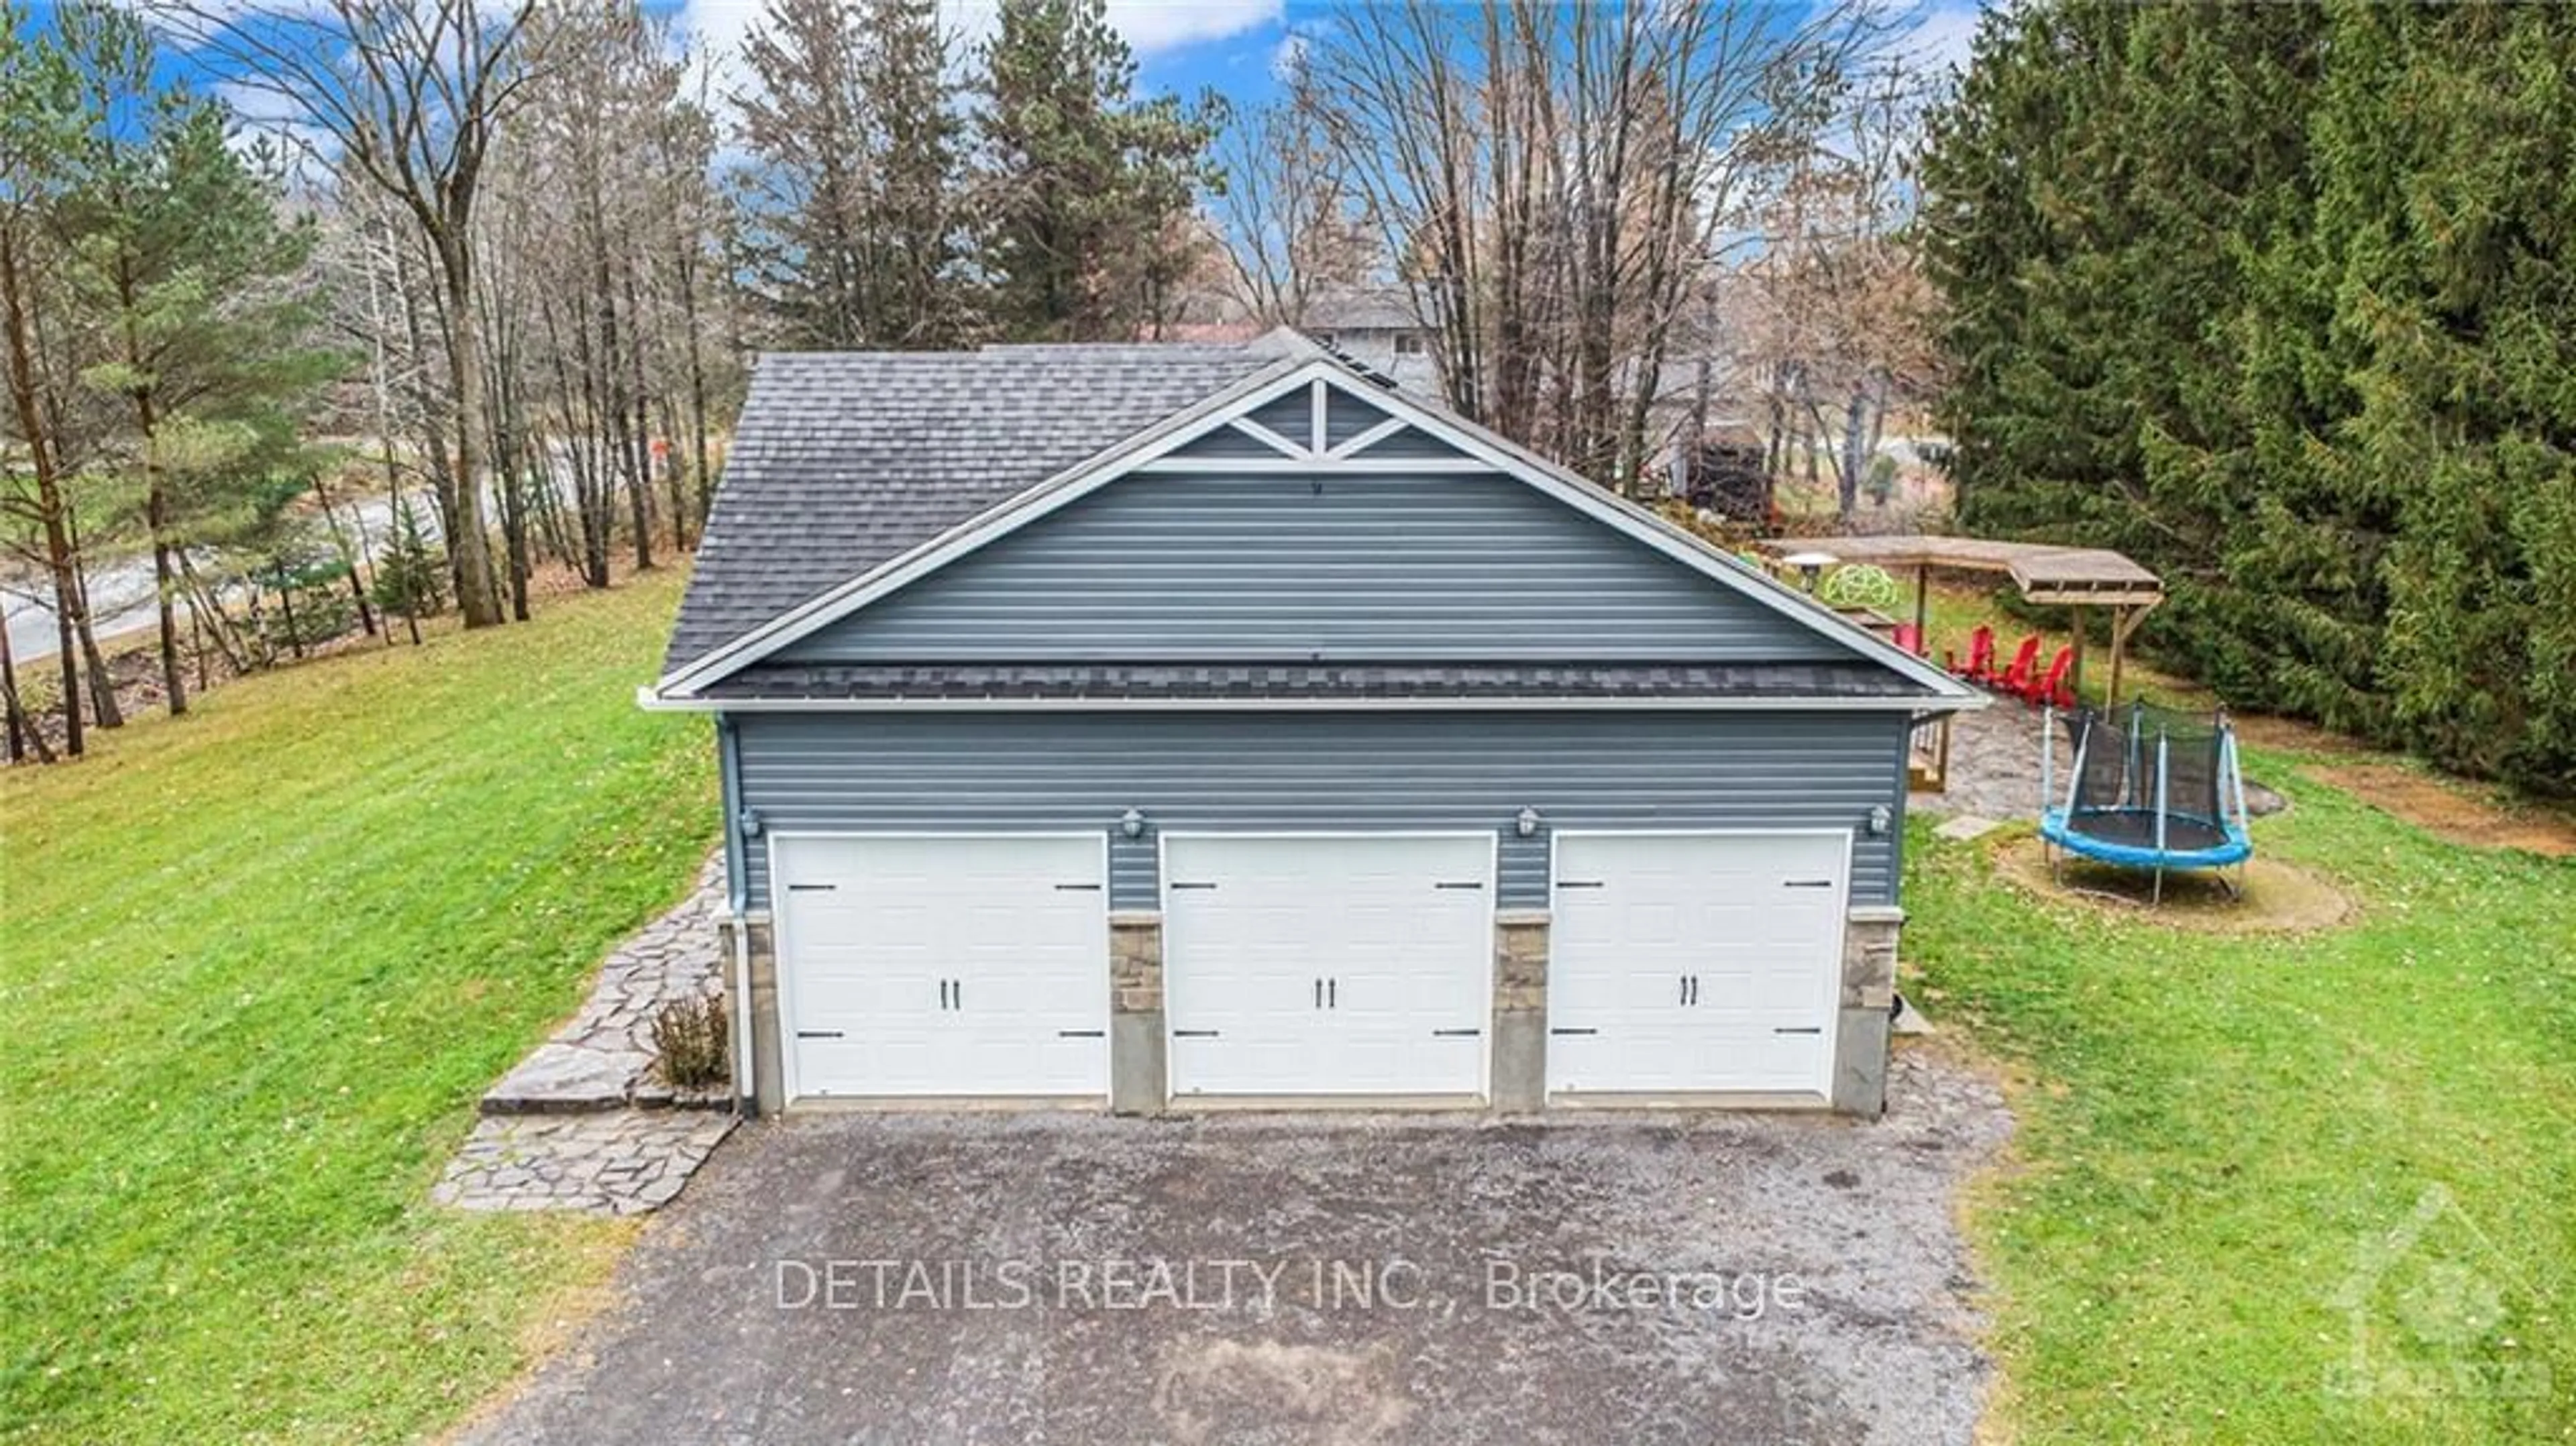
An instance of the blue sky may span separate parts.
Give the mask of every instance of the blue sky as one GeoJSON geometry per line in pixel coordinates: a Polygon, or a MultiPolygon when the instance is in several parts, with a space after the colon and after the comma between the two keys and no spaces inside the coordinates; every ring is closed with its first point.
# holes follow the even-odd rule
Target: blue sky
{"type": "MultiPolygon", "coordinates": [[[[1350,0],[1107,0],[1108,16],[1138,57],[1140,94],[1169,90],[1187,95],[1211,87],[1240,110],[1257,106],[1279,92],[1278,71],[1299,33],[1329,29],[1332,13],[1350,0]]],[[[1979,0],[1864,0],[1883,6],[1907,31],[1902,47],[1934,62],[1965,62],[1977,21],[1979,0]]],[[[645,0],[647,11],[670,16],[704,51],[720,56],[730,53],[763,10],[763,0],[645,0]]],[[[992,29],[995,0],[940,0],[946,18],[970,43],[992,29]]],[[[286,120],[280,99],[217,83],[253,127],[279,126],[286,120]]],[[[46,24],[47,0],[29,6],[31,24],[46,24]]],[[[169,55],[163,62],[176,72],[189,69],[183,57],[169,55]]],[[[1785,9],[1800,8],[1816,0],[1774,0],[1785,9]]]]}
{"type": "MultiPolygon", "coordinates": [[[[1214,88],[1240,109],[1260,104],[1279,89],[1275,72],[1295,33],[1327,25],[1336,0],[1107,0],[1108,15],[1140,59],[1140,90],[1193,93],[1203,87],[1214,88]]],[[[1901,14],[1910,33],[1906,46],[1936,61],[1965,61],[1978,10],[1977,0],[1886,0],[1891,14],[1901,14]]],[[[735,43],[760,12],[761,0],[670,0],[650,7],[675,13],[681,25],[708,45],[721,50],[735,43]]],[[[952,22],[972,37],[991,28],[991,0],[942,0],[952,22]]]]}
{"type": "MultiPolygon", "coordinates": [[[[1109,18],[1139,57],[1141,91],[1217,89],[1238,105],[1256,105],[1277,90],[1272,70],[1295,27],[1318,24],[1330,6],[1305,0],[1108,0],[1109,18]]],[[[680,25],[706,45],[721,50],[734,45],[759,15],[763,0],[647,0],[650,9],[675,13],[680,25]]],[[[971,38],[988,32],[993,22],[991,0],[942,0],[951,23],[971,38]]]]}

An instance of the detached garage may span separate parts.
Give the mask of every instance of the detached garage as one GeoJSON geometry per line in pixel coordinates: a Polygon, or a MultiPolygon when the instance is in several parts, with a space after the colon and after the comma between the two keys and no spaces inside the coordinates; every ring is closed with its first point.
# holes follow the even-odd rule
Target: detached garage
{"type": "Polygon", "coordinates": [[[1352,1106],[1491,1109],[1668,1104],[1881,1108],[1893,979],[1906,740],[1916,718],[1977,704],[1971,691],[1682,531],[1285,332],[1246,345],[998,347],[965,354],[777,355],[762,359],[661,679],[645,705],[713,713],[722,765],[740,1068],[760,1107],[973,1105],[1167,1110],[1352,1106]]]}

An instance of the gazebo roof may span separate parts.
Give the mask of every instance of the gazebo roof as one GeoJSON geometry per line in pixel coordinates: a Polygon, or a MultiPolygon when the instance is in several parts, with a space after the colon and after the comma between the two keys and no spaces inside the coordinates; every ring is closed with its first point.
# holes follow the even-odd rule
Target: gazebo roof
{"type": "Polygon", "coordinates": [[[1768,539],[1756,545],[1773,558],[1808,552],[1829,554],[1841,563],[1864,563],[1890,569],[1933,567],[2008,574],[2026,601],[2037,604],[2155,605],[2165,594],[2159,576],[2117,551],[1939,535],[1857,535],[1768,539]]]}

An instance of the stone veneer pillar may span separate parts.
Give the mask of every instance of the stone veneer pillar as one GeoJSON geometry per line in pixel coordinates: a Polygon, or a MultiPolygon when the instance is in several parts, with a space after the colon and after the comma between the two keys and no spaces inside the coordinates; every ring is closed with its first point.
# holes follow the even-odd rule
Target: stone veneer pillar
{"type": "Polygon", "coordinates": [[[1109,917],[1111,981],[1113,993],[1110,1038],[1111,1066],[1111,1110],[1119,1114],[1159,1114],[1167,1106],[1166,1048],[1160,914],[1150,911],[1113,911],[1109,917]]]}
{"type": "Polygon", "coordinates": [[[1837,1112],[1874,1116],[1883,1113],[1899,938],[1905,915],[1901,907],[1857,906],[1848,911],[1844,932],[1843,967],[1831,1103],[1837,1112]]]}
{"type": "Polygon", "coordinates": [[[1544,1107],[1546,1090],[1546,1008],[1549,916],[1545,910],[1500,912],[1496,915],[1490,1094],[1491,1106],[1500,1113],[1535,1113],[1544,1107]]]}

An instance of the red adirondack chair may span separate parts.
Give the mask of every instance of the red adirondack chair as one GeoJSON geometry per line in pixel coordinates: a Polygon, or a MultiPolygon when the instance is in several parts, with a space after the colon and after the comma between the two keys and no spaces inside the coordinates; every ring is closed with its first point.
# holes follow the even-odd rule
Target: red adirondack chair
{"type": "Polygon", "coordinates": [[[2002,673],[1991,680],[1993,686],[2003,692],[2026,696],[2033,682],[2040,642],[2038,635],[2032,634],[2025,637],[2016,649],[2012,662],[2002,673]]]}
{"type": "Polygon", "coordinates": [[[2056,653],[2041,680],[2027,684],[2020,690],[2023,697],[2034,706],[2049,704],[2062,708],[2071,708],[2075,700],[2067,680],[2075,656],[2072,646],[2062,646],[2056,653]]]}
{"type": "Polygon", "coordinates": [[[1920,656],[1924,651],[1924,642],[1921,629],[1910,623],[1899,623],[1894,627],[1892,640],[1901,650],[1920,656]]]}
{"type": "Polygon", "coordinates": [[[1972,631],[1970,654],[1967,666],[1963,669],[1956,667],[1954,661],[1950,669],[1955,675],[1973,683],[1983,683],[1992,676],[1994,665],[1994,633],[1990,626],[1980,625],[1972,631]]]}

